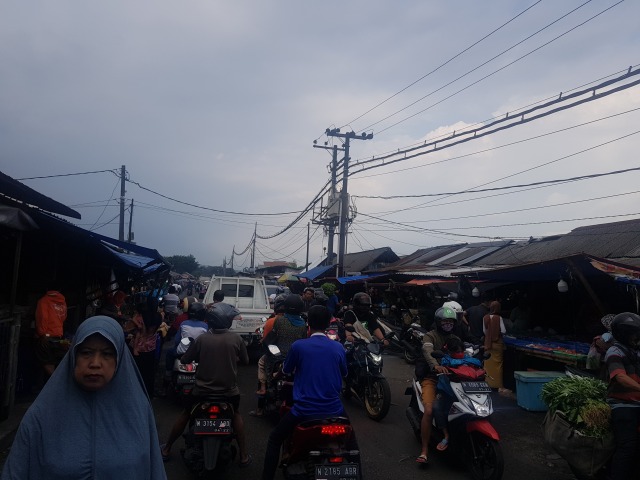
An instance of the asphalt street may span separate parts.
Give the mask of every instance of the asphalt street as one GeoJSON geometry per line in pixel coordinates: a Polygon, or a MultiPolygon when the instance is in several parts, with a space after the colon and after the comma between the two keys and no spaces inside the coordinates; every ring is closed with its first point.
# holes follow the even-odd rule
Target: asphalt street
{"type": "MultiPolygon", "coordinates": [[[[443,460],[442,456],[433,450],[430,454],[430,464],[426,467],[419,466],[414,460],[421,447],[411,432],[405,413],[409,398],[404,393],[413,373],[413,367],[395,355],[385,355],[384,373],[390,383],[392,394],[392,405],[388,416],[380,422],[374,422],[366,416],[363,406],[353,399],[344,402],[355,429],[362,454],[364,480],[385,480],[393,478],[462,480],[470,477],[464,469],[443,460]]],[[[517,406],[516,401],[494,394],[495,412],[491,420],[500,435],[505,458],[504,479],[533,480],[566,480],[574,478],[565,462],[543,444],[540,426],[545,413],[527,411],[517,406]]],[[[249,467],[240,469],[236,464],[228,470],[223,478],[227,480],[243,480],[260,478],[267,437],[274,423],[268,419],[251,417],[246,413],[256,407],[256,364],[239,367],[239,382],[242,393],[241,407],[249,440],[249,449],[254,461],[249,467]]],[[[166,438],[179,408],[165,398],[154,398],[153,402],[161,442],[166,438]]],[[[179,453],[182,442],[181,438],[174,446],[171,460],[165,464],[168,478],[174,480],[191,478],[182,461],[179,453]]]]}

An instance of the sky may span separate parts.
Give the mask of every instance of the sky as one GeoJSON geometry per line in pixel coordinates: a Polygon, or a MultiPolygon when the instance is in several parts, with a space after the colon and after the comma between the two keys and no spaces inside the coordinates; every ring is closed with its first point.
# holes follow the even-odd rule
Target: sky
{"type": "Polygon", "coordinates": [[[640,139],[640,85],[623,88],[615,93],[483,136],[492,120],[519,116],[518,112],[616,78],[612,86],[599,88],[598,93],[635,82],[640,76],[619,77],[640,69],[640,2],[609,0],[386,1],[382,0],[304,2],[284,0],[269,2],[228,0],[179,2],[164,0],[116,0],[108,2],[4,0],[0,6],[0,171],[82,213],[82,220],[67,219],[82,227],[117,239],[120,195],[120,167],[126,166],[126,232],[129,228],[129,208],[133,200],[132,229],[136,243],[158,250],[162,255],[192,255],[203,265],[233,264],[236,269],[250,267],[253,235],[257,231],[254,262],[293,261],[314,263],[324,256],[329,240],[324,227],[311,221],[326,204],[332,153],[321,147],[342,146],[343,138],[325,135],[326,128],[372,134],[372,139],[351,139],[347,190],[351,197],[352,217],[347,243],[348,253],[389,246],[400,257],[429,246],[520,239],[566,233],[577,227],[640,218],[638,154],[640,139]],[[458,145],[411,150],[419,155],[405,160],[405,150],[437,140],[436,147],[447,145],[448,137],[471,139],[458,145]],[[480,128],[474,140],[459,133],[480,128]],[[396,152],[383,162],[373,159],[396,152]],[[591,176],[566,183],[558,180],[591,176]]]}

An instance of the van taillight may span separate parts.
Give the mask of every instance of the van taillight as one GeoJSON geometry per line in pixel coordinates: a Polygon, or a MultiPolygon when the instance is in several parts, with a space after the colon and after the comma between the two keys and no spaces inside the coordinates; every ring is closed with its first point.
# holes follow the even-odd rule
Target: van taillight
{"type": "Polygon", "coordinates": [[[347,430],[345,425],[324,425],[321,429],[321,434],[324,435],[335,436],[342,435],[346,434],[347,430]]]}

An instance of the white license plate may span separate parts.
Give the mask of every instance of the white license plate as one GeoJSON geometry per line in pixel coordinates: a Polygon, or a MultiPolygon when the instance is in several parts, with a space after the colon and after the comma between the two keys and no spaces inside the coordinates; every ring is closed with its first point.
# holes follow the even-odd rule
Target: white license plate
{"type": "Polygon", "coordinates": [[[178,385],[193,384],[195,384],[195,375],[192,374],[188,375],[182,374],[178,374],[176,381],[178,385]]]}
{"type": "Polygon", "coordinates": [[[315,465],[315,480],[356,480],[359,476],[359,464],[329,464],[325,465],[315,465]]]}
{"type": "Polygon", "coordinates": [[[215,435],[230,434],[232,431],[231,419],[195,419],[194,426],[194,434],[199,435],[215,435]]]}
{"type": "Polygon", "coordinates": [[[491,387],[485,382],[461,382],[461,385],[465,393],[491,393],[491,387]]]}

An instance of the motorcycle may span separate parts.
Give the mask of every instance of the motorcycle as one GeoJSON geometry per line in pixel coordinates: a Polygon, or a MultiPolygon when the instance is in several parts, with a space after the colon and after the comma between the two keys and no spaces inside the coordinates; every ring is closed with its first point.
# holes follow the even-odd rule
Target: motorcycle
{"type": "Polygon", "coordinates": [[[361,480],[362,476],[359,450],[349,449],[349,441],[353,431],[349,419],[344,417],[333,417],[329,418],[308,420],[297,425],[292,434],[283,446],[283,454],[281,464],[286,479],[291,480],[324,479],[341,480],[361,480]]]}
{"type": "Polygon", "coordinates": [[[185,446],[181,451],[181,455],[185,464],[189,470],[201,477],[213,477],[221,472],[232,463],[236,455],[236,447],[231,443],[234,437],[233,424],[234,411],[233,406],[225,401],[211,397],[193,406],[190,416],[188,431],[184,434],[185,446]]]}
{"type": "MultiPolygon", "coordinates": [[[[450,373],[446,375],[454,395],[452,404],[448,413],[449,447],[442,453],[446,455],[457,455],[457,460],[466,464],[473,480],[501,480],[504,468],[504,460],[499,435],[489,421],[493,411],[489,385],[484,380],[484,370],[466,365],[458,367],[447,367],[450,373]]],[[[421,399],[421,388],[420,383],[416,378],[404,393],[411,397],[406,414],[415,436],[420,440],[420,427],[424,409],[421,399]]],[[[443,434],[437,427],[434,420],[431,431],[431,440],[435,445],[442,440],[443,434]]],[[[443,356],[433,353],[434,358],[443,356]]],[[[478,349],[473,352],[478,356],[478,349]]]]}
{"type": "MultiPolygon", "coordinates": [[[[381,342],[373,339],[369,333],[357,320],[353,325],[345,328],[354,335],[354,343],[344,342],[347,353],[348,373],[343,391],[343,398],[349,398],[352,394],[364,403],[367,416],[373,420],[380,421],[387,415],[391,402],[391,394],[388,382],[382,373],[383,361],[381,353],[381,342]]],[[[395,332],[390,332],[384,339],[393,336],[395,332]]]]}
{"type": "Polygon", "coordinates": [[[267,350],[265,364],[265,371],[267,378],[266,393],[262,395],[258,394],[258,408],[262,410],[264,416],[277,413],[282,415],[282,409],[292,404],[293,394],[293,376],[282,374],[282,366],[284,361],[284,357],[278,347],[274,345],[268,345],[267,350]]]}
{"type": "MultiPolygon", "coordinates": [[[[187,398],[191,396],[193,388],[195,387],[196,380],[197,362],[192,362],[188,364],[182,364],[179,357],[174,360],[174,363],[170,379],[171,393],[178,403],[184,403],[187,398]]],[[[191,342],[191,338],[183,338],[181,341],[182,347],[181,351],[185,352],[191,342]]]]}
{"type": "Polygon", "coordinates": [[[417,357],[423,353],[421,353],[424,334],[428,331],[418,323],[412,323],[401,335],[400,340],[403,350],[403,357],[408,364],[414,364],[417,357]]]}

